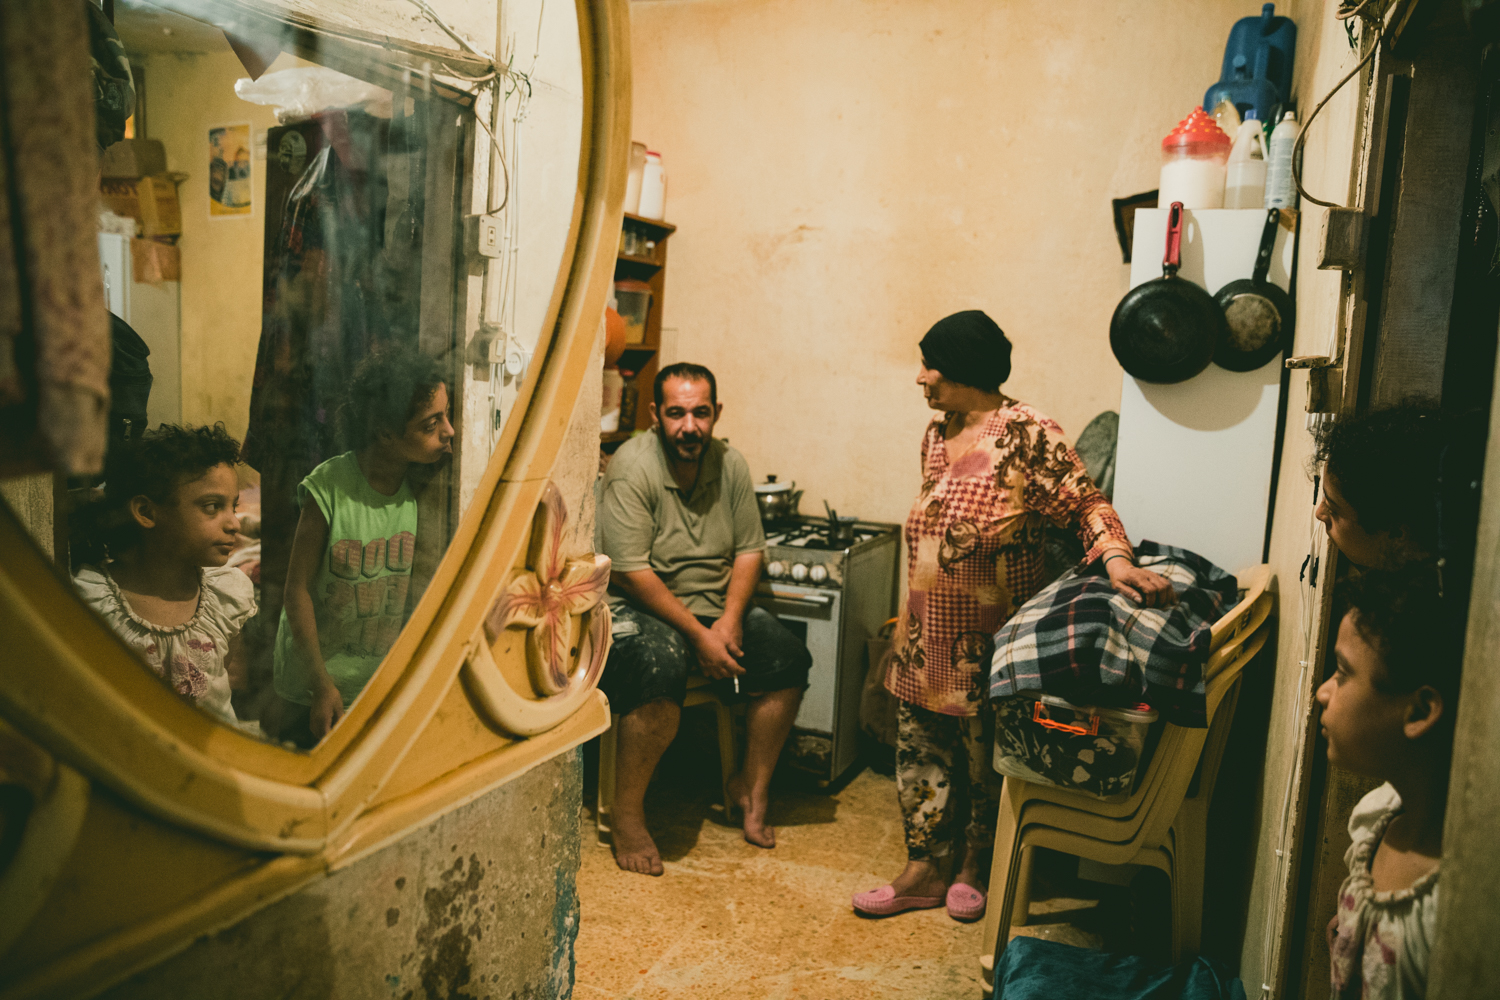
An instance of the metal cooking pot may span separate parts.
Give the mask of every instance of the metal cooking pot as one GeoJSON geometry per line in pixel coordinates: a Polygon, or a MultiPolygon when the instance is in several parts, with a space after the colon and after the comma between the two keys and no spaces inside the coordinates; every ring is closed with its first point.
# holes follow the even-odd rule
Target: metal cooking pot
{"type": "Polygon", "coordinates": [[[798,515],[798,509],[803,493],[795,488],[795,484],[778,483],[776,475],[768,475],[766,482],[753,485],[762,523],[773,523],[792,519],[798,515]]]}

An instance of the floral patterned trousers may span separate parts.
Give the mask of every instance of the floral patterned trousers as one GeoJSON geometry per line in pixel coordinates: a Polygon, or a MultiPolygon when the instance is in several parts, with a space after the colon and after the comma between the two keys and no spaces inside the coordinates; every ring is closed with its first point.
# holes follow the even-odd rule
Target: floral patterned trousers
{"type": "Polygon", "coordinates": [[[986,701],[977,716],[955,716],[937,713],[903,701],[898,706],[896,773],[898,798],[902,812],[909,860],[931,860],[947,856],[953,843],[961,798],[967,800],[966,843],[977,852],[988,852],[993,846],[1001,782],[989,763],[993,740],[993,716],[986,701]]]}

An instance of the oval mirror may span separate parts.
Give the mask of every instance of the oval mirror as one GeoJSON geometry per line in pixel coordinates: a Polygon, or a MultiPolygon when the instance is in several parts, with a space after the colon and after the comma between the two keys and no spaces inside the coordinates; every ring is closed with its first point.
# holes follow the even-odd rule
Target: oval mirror
{"type": "Polygon", "coordinates": [[[382,672],[464,519],[514,431],[571,244],[584,113],[578,19],[572,4],[503,4],[498,31],[490,5],[352,0],[117,0],[115,24],[135,88],[124,140],[105,151],[101,181],[100,270],[114,324],[115,402],[104,476],[70,483],[67,561],[76,592],[155,678],[192,706],[249,737],[298,751],[316,746],[389,678],[382,672]]]}

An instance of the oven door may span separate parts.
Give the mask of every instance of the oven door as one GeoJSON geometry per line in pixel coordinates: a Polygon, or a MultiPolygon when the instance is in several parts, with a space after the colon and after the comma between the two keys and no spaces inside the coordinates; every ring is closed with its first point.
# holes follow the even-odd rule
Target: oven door
{"type": "Polygon", "coordinates": [[[795,728],[831,738],[835,728],[842,604],[842,594],[836,590],[790,584],[761,582],[754,597],[756,604],[775,615],[786,627],[804,641],[813,657],[808,689],[805,693],[795,723],[795,728]]]}

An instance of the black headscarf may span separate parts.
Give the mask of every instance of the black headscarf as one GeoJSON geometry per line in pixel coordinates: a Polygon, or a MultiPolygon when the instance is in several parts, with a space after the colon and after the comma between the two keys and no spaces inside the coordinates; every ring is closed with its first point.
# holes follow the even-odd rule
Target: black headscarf
{"type": "Polygon", "coordinates": [[[981,310],[968,310],[951,315],[937,322],[921,340],[920,347],[927,366],[938,371],[949,381],[991,392],[996,391],[1010,376],[1012,345],[998,325],[981,310]]]}

